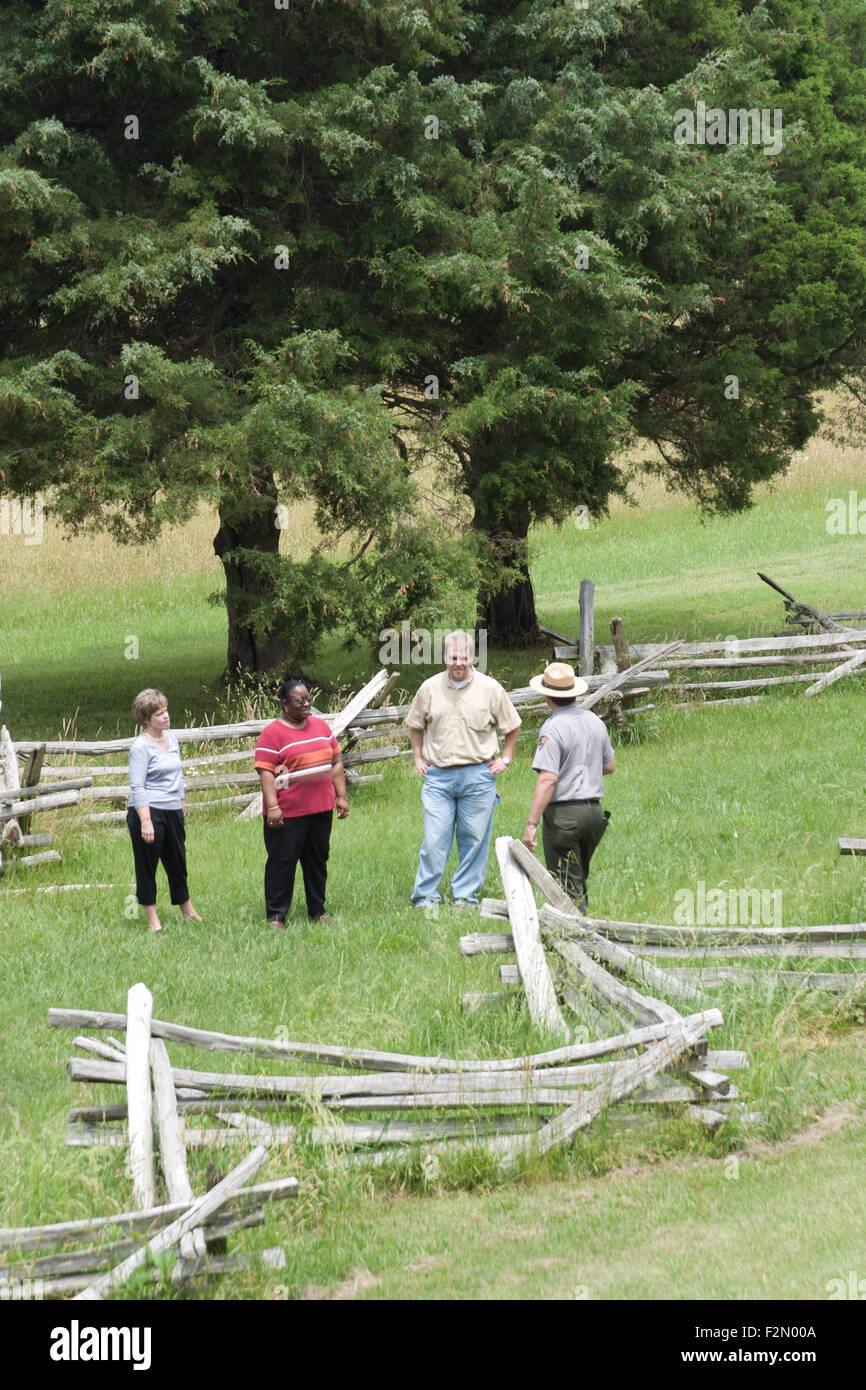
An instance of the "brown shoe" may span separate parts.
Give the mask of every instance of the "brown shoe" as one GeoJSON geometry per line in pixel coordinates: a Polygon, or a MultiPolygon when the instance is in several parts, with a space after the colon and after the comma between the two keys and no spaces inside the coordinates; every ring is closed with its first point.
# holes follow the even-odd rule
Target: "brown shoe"
{"type": "Polygon", "coordinates": [[[323,913],[311,919],[315,922],[331,923],[332,919],[328,913],[323,913]]]}

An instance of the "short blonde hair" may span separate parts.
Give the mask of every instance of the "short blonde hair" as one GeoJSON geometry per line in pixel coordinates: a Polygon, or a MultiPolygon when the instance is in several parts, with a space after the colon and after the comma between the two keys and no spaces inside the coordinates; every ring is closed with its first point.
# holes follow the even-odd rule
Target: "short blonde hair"
{"type": "Polygon", "coordinates": [[[132,707],[133,716],[139,725],[145,726],[153,714],[168,704],[166,696],[159,690],[152,688],[147,688],[139,693],[134,700],[132,707]]]}

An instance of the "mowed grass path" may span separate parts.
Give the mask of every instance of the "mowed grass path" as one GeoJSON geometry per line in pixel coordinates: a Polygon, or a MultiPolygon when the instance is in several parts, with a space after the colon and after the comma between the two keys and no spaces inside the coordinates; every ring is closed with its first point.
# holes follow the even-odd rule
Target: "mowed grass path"
{"type": "MultiPolygon", "coordinates": [[[[641,1135],[599,1126],[563,1154],[503,1185],[480,1159],[443,1163],[439,1178],[424,1178],[420,1159],[366,1176],[304,1146],[273,1152],[262,1178],[298,1173],[303,1196],[239,1242],[250,1248],[280,1240],[290,1257],[286,1272],[233,1277],[232,1296],[494,1297],[618,1297],[825,1297],[825,1282],[856,1267],[866,1225],[855,1195],[863,1133],[862,1050],[857,1011],[835,995],[785,1001],[768,983],[715,995],[727,1019],[712,1045],[747,1049],[753,1066],[734,1078],[746,1103],[764,1114],[760,1143],[786,1141],[828,1108],[846,1122],[811,1145],[749,1156],[743,1134],[709,1135],[674,1117],[641,1135]],[[699,1230],[722,1243],[724,1262],[708,1259],[697,1284],[683,1271],[699,1230]],[[740,1154],[740,1177],[725,1177],[728,1153],[740,1154]]],[[[403,760],[385,766],[385,781],[353,792],[350,820],[334,827],[329,887],[333,927],[310,926],[298,900],[286,935],[267,932],[263,919],[261,830],[222,811],[188,822],[191,886],[205,925],[181,927],[165,903],[165,936],[151,939],[130,912],[131,856],[125,835],[55,822],[64,862],[41,869],[31,883],[105,882],[117,888],[64,895],[15,894],[12,876],[0,882],[3,1111],[0,1126],[3,1224],[58,1220],[130,1205],[122,1151],[67,1149],[63,1137],[68,1106],[118,1098],[107,1088],[72,1086],[64,1076],[74,1034],[47,1029],[50,1004],[123,1010],[128,987],[144,978],[161,1017],[230,1031],[466,1056],[515,1054],[539,1046],[522,1007],[470,1018],[459,1010],[461,992],[498,988],[499,957],[462,958],[456,943],[478,920],[447,909],[431,922],[408,904],[421,832],[419,783],[403,760]]],[[[863,862],[837,857],[836,836],[863,832],[862,687],[847,681],[814,702],[785,689],[757,705],[689,712],[659,707],[642,721],[641,741],[620,744],[607,798],[613,821],[592,868],[592,910],[626,918],[669,922],[680,889],[746,887],[780,892],[784,925],[866,919],[863,862]]],[[[175,723],[244,713],[244,699],[219,692],[225,616],[206,599],[220,584],[220,568],[209,550],[212,519],[205,515],[141,553],[91,540],[65,544],[48,530],[41,548],[0,537],[0,615],[3,718],[17,736],[57,736],[72,716],[82,736],[129,734],[128,703],[141,686],[155,682],[169,693],[175,723]],[[139,658],[124,655],[134,636],[139,658]]],[[[608,615],[619,613],[632,640],[770,632],[781,627],[781,601],[754,577],[761,567],[809,601],[834,608],[866,604],[866,537],[827,535],[825,500],[856,486],[856,460],[834,452],[824,481],[808,471],[761,497],[749,515],[701,524],[689,507],[646,490],[639,510],[621,508],[588,530],[546,528],[533,537],[533,569],[542,619],[563,632],[575,628],[578,579],[596,579],[599,641],[608,615]]],[[[520,834],[529,804],[534,726],[528,726],[502,788],[496,832],[520,834]]],[[[376,633],[350,660],[331,646],[311,668],[324,685],[357,688],[376,663],[376,633]]],[[[492,653],[489,668],[506,686],[523,683],[546,659],[539,653],[492,653]]],[[[280,1070],[275,1064],[173,1048],[176,1064],[239,1071],[280,1070]]],[[[193,1154],[194,1185],[200,1190],[209,1152],[193,1154]]],[[[407,689],[431,672],[415,667],[402,672],[407,689]]],[[[814,960],[813,969],[846,971],[850,962],[814,960]]],[[[486,892],[502,892],[492,856],[486,892]]]]}

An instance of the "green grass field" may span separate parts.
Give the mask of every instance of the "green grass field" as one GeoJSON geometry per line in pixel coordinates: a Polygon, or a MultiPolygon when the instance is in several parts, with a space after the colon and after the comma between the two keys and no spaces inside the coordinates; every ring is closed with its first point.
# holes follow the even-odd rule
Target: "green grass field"
{"type": "MultiPolygon", "coordinates": [[[[746,1049],[752,1068],[734,1075],[742,1098],[765,1117],[758,1130],[708,1132],[670,1113],[637,1132],[600,1122],[565,1150],[505,1181],[479,1155],[443,1158],[437,1179],[425,1178],[421,1155],[371,1172],[302,1145],[273,1150],[260,1180],[295,1174],[302,1180],[299,1201],[269,1214],[267,1227],[232,1238],[232,1249],[283,1243],[289,1266],[278,1274],[254,1270],[187,1292],[183,1298],[825,1298],[827,1282],[861,1266],[866,1222],[859,1193],[864,1120],[862,997],[776,992],[768,980],[707,995],[726,1017],[711,1046],[746,1049]],[[711,1238],[714,1258],[689,1263],[684,1254],[711,1238]]],[[[432,921],[408,907],[421,831],[419,781],[402,760],[384,765],[384,782],[354,790],[350,819],[334,826],[328,896],[333,926],[310,925],[297,900],[285,935],[269,932],[263,920],[261,830],[223,810],[188,822],[191,887],[205,924],[181,926],[165,903],[163,937],[151,938],[128,910],[133,870],[126,834],[74,826],[60,813],[52,823],[64,862],[31,871],[30,884],[107,883],[116,887],[60,896],[18,892],[24,876],[0,880],[3,1019],[0,1223],[19,1225],[129,1209],[123,1150],[67,1148],[64,1141],[67,1108],[111,1097],[107,1087],[73,1086],[64,1073],[74,1034],[47,1027],[49,1005],[123,1010],[129,985],[145,980],[158,1017],[228,1031],[467,1057],[514,1054],[541,1046],[520,1006],[468,1018],[459,1009],[463,991],[497,989],[500,957],[461,958],[456,941],[477,921],[448,908],[432,921]]],[[[758,704],[701,712],[658,707],[640,720],[639,736],[620,743],[607,797],[612,824],[593,864],[590,905],[601,915],[661,922],[672,920],[677,890],[697,885],[780,890],[783,925],[854,922],[866,917],[863,862],[837,856],[836,836],[863,834],[862,686],[849,680],[813,701],[784,686],[758,704]]],[[[143,552],[121,551],[103,540],[62,541],[48,519],[42,545],[0,536],[0,614],[3,717],[14,737],[107,736],[132,733],[129,706],[135,691],[154,682],[168,693],[175,725],[251,712],[245,693],[220,690],[225,615],[206,601],[222,580],[210,547],[213,519],[204,514],[143,552]]],[[[865,604],[866,537],[827,535],[826,501],[858,486],[858,459],[819,441],[775,490],[764,489],[745,516],[701,522],[690,506],[651,487],[589,528],[544,528],[532,537],[532,564],[541,620],[562,632],[576,629],[578,580],[595,579],[598,640],[616,613],[633,641],[768,633],[781,628],[781,601],[755,577],[761,568],[809,602],[832,609],[865,604]]],[[[521,834],[532,790],[530,723],[501,789],[495,833],[521,834]]],[[[331,646],[311,668],[327,693],[356,689],[375,667],[377,636],[348,657],[331,646]]],[[[545,652],[496,652],[487,668],[507,686],[522,684],[544,664],[545,652]]],[[[217,1061],[175,1046],[177,1065],[209,1067],[217,1061]]],[[[202,1191],[208,1150],[191,1154],[194,1187],[202,1191]]],[[[814,970],[850,971],[857,963],[814,959],[814,970]]],[[[432,672],[418,666],[402,672],[406,690],[432,672]]],[[[252,1071],[249,1058],[225,1056],[218,1066],[252,1071]]],[[[302,548],[309,520],[300,514],[292,542],[302,548]]],[[[501,892],[493,855],[485,892],[501,892]]],[[[225,1170],[245,1149],[237,1145],[218,1158],[225,1170]]]]}

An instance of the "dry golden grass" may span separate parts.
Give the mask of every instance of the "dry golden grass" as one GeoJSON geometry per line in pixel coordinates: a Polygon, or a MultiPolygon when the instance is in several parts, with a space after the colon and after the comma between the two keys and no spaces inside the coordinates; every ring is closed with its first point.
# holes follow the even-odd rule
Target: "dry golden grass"
{"type": "MultiPolygon", "coordinates": [[[[121,545],[105,534],[83,534],[68,538],[59,520],[46,509],[43,515],[43,537],[40,544],[26,544],[21,536],[0,537],[0,586],[14,586],[25,592],[35,586],[43,593],[55,594],[74,589],[116,588],[157,570],[163,579],[185,580],[207,574],[217,588],[222,580],[222,565],[213,550],[213,540],[219,525],[216,510],[203,504],[186,524],[167,528],[161,535],[143,546],[121,545]]],[[[280,540],[281,552],[307,555],[317,538],[312,503],[301,502],[287,510],[280,540]]]]}
{"type": "MultiPolygon", "coordinates": [[[[771,481],[756,487],[754,494],[756,502],[765,497],[784,492],[808,491],[832,483],[864,485],[863,450],[838,445],[823,428],[810,440],[805,449],[794,454],[788,469],[771,481]]],[[[640,465],[655,453],[650,445],[635,454],[629,491],[630,502],[612,498],[609,512],[612,518],[630,513],[636,504],[643,511],[659,508],[687,508],[693,505],[690,498],[681,493],[670,490],[660,478],[640,471],[640,465]]],[[[833,401],[827,397],[822,404],[830,416],[834,413],[833,401]]]]}
{"type": "Polygon", "coordinates": [[[26,545],[20,537],[0,538],[0,586],[14,585],[26,592],[31,586],[49,595],[75,590],[113,588],[135,581],[154,569],[169,578],[186,579],[210,570],[216,583],[223,570],[211,546],[217,527],[214,513],[203,506],[188,523],[167,530],[145,546],[123,546],[102,534],[84,534],[68,538],[58,520],[46,509],[43,518],[42,544],[26,545]]]}

